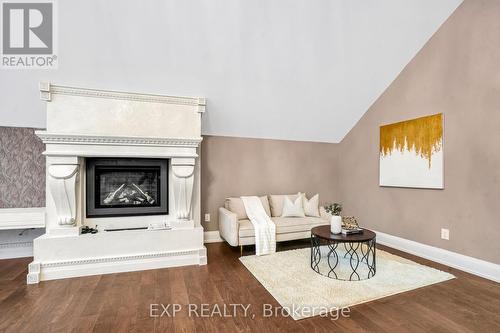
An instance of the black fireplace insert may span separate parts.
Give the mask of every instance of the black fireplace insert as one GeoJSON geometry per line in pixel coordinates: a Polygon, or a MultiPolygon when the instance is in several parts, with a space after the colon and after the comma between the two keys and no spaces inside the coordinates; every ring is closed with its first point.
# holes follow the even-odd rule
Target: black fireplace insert
{"type": "Polygon", "coordinates": [[[168,214],[168,160],[164,159],[103,158],[87,158],[86,163],[86,209],[87,217],[104,217],[123,216],[168,214]]]}

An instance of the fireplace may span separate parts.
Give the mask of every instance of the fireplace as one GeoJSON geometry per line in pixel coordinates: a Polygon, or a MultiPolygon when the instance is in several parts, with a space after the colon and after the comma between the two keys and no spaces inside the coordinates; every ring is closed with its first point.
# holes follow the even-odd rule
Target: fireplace
{"type": "Polygon", "coordinates": [[[99,217],[133,216],[138,215],[149,215],[168,214],[168,159],[105,158],[86,158],[86,216],[94,218],[99,217]]]}
{"type": "Polygon", "coordinates": [[[201,168],[200,163],[201,119],[206,103],[204,98],[157,95],[73,87],[41,83],[40,88],[41,98],[47,102],[47,130],[35,131],[46,146],[46,206],[45,211],[46,233],[34,240],[34,261],[29,265],[27,280],[29,284],[45,280],[188,265],[203,265],[207,263],[203,228],[201,224],[201,168]],[[81,232],[87,227],[98,232],[89,234],[81,232]]]}

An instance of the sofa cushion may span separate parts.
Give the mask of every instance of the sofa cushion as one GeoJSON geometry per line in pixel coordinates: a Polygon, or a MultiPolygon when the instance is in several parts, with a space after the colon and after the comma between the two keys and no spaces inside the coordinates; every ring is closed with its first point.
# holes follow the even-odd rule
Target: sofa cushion
{"type": "Polygon", "coordinates": [[[307,198],[305,193],[300,193],[299,191],[299,195],[301,195],[303,200],[303,207],[305,215],[306,216],[316,217],[320,217],[321,216],[319,208],[319,194],[317,194],[308,199],[307,198]]]}
{"type": "MultiPolygon", "coordinates": [[[[249,219],[248,218],[242,199],[239,197],[230,197],[225,199],[225,203],[224,205],[226,209],[236,214],[238,219],[238,220],[247,219],[249,219]]],[[[268,216],[272,216],[270,214],[270,208],[267,196],[261,196],[263,197],[259,197],[266,212],[268,216]]]]}
{"type": "MultiPolygon", "coordinates": [[[[330,224],[328,220],[323,218],[311,217],[298,218],[296,217],[273,217],[272,219],[276,225],[276,233],[278,234],[296,232],[306,231],[310,231],[314,227],[320,225],[325,225],[330,224]]],[[[255,233],[254,230],[253,225],[250,220],[246,219],[238,221],[239,225],[239,237],[254,237],[255,233]]]]}
{"type": "Polygon", "coordinates": [[[305,215],[303,207],[303,200],[302,196],[298,196],[294,202],[292,202],[288,196],[284,197],[282,213],[281,217],[305,217],[305,215]]]}
{"type": "Polygon", "coordinates": [[[271,217],[281,217],[283,209],[284,199],[285,197],[289,197],[293,202],[297,199],[298,195],[299,194],[291,194],[289,195],[271,195],[269,196],[269,200],[271,211],[271,217]]]}

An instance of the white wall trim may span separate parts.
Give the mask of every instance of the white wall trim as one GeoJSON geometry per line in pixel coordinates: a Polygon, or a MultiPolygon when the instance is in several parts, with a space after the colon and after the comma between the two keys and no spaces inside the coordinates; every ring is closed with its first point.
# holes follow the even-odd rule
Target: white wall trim
{"type": "Polygon", "coordinates": [[[204,234],[204,243],[210,243],[223,242],[223,240],[220,236],[220,234],[218,230],[214,231],[205,231],[204,234]]]}
{"type": "Polygon", "coordinates": [[[143,137],[128,137],[106,136],[82,135],[61,134],[53,133],[49,133],[45,131],[35,131],[35,134],[46,144],[78,144],[117,145],[124,145],[128,146],[133,145],[141,145],[165,147],[183,147],[194,148],[198,147],[203,137],[195,138],[165,138],[143,137]]]}
{"type": "Polygon", "coordinates": [[[430,260],[473,274],[496,282],[500,282],[500,265],[450,251],[402,238],[388,234],[376,231],[377,237],[377,243],[421,257],[430,260]]]}
{"type": "Polygon", "coordinates": [[[23,242],[16,242],[6,243],[0,244],[0,259],[9,259],[27,257],[33,257],[33,241],[25,241],[23,242]]]}
{"type": "Polygon", "coordinates": [[[199,97],[168,96],[164,95],[148,94],[115,91],[109,90],[103,90],[83,88],[51,84],[47,82],[39,82],[40,97],[42,100],[50,102],[52,99],[52,95],[56,94],[99,98],[103,98],[119,100],[127,100],[145,102],[161,103],[196,106],[198,107],[198,112],[205,112],[206,100],[207,99],[199,97]]]}
{"type": "Polygon", "coordinates": [[[45,210],[44,206],[39,208],[4,208],[0,209],[0,230],[18,229],[37,228],[45,228],[45,210]]]}
{"type": "Polygon", "coordinates": [[[173,251],[106,257],[44,262],[33,261],[28,267],[27,283],[32,284],[47,280],[114,273],[126,272],[144,270],[191,265],[205,265],[207,262],[205,247],[200,249],[173,251]]]}

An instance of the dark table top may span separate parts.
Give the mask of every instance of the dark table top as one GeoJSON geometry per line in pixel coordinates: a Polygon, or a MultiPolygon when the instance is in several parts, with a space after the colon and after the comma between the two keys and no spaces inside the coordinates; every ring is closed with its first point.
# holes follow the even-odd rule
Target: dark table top
{"type": "Polygon", "coordinates": [[[345,242],[346,243],[365,242],[376,238],[376,234],[372,231],[364,228],[362,233],[350,235],[336,234],[332,234],[330,231],[330,225],[324,225],[322,226],[318,226],[311,229],[311,234],[315,236],[323,239],[341,243],[345,242]]]}

